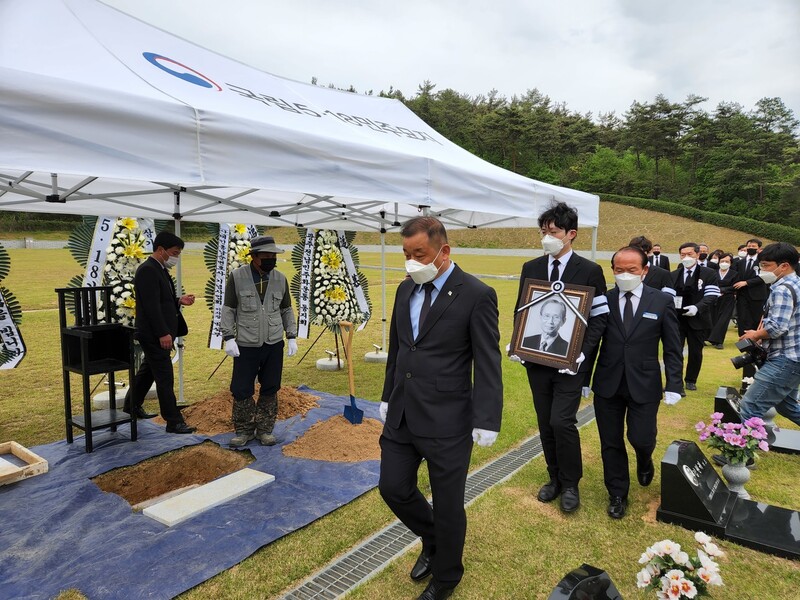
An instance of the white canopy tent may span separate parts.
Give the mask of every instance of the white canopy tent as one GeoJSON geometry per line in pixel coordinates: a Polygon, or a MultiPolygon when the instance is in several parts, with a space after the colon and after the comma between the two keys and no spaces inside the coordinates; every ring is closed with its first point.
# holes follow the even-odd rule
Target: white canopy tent
{"type": "Polygon", "coordinates": [[[266,73],[188,42],[94,0],[3,0],[0,4],[0,210],[93,215],[175,218],[178,233],[180,220],[386,232],[399,229],[402,222],[423,212],[439,217],[448,228],[535,227],[537,217],[551,201],[564,201],[578,209],[580,227],[591,227],[594,253],[599,215],[598,196],[532,180],[486,162],[445,139],[397,100],[359,95],[292,81],[266,73]]]}

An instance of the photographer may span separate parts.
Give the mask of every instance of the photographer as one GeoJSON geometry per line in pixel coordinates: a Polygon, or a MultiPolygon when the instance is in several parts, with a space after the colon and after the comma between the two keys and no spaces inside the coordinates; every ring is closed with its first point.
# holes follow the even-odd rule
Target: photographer
{"type": "Polygon", "coordinates": [[[788,243],[779,242],[765,246],[759,256],[760,276],[766,284],[772,284],[761,326],[755,330],[746,330],[740,339],[762,344],[766,354],[766,360],[755,375],[754,381],[748,388],[741,402],[740,408],[742,421],[755,417],[763,418],[766,411],[773,407],[783,416],[800,426],[800,402],[798,398],[798,387],[800,383],[800,278],[795,272],[799,259],[798,251],[788,243]]]}

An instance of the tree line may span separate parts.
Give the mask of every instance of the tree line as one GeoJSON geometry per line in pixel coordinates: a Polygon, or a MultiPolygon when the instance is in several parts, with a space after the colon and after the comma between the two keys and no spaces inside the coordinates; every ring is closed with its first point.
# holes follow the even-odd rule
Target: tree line
{"type": "Polygon", "coordinates": [[[507,98],[494,91],[473,97],[450,89],[437,91],[434,84],[426,80],[410,99],[394,88],[378,95],[398,99],[434,129],[458,145],[492,163],[525,176],[595,193],[667,200],[703,210],[800,227],[800,156],[799,121],[780,98],[762,98],[751,111],[734,102],[722,102],[710,113],[699,107],[707,98],[691,95],[682,102],[672,102],[660,94],[651,102],[634,101],[622,116],[611,113],[578,114],[535,89],[507,98]]]}

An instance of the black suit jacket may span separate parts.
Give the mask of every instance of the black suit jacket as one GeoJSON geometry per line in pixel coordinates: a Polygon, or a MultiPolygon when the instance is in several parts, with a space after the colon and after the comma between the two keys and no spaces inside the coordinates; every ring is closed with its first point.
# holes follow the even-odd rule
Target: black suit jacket
{"type": "MultiPolygon", "coordinates": [[[[769,296],[770,288],[758,275],[757,269],[747,269],[748,257],[737,262],[738,281],[746,281],[747,285],[742,287],[737,290],[737,299],[746,302],[759,303],[763,304],[769,296]]],[[[758,258],[756,255],[756,262],[758,258]]]]}
{"type": "Polygon", "coordinates": [[[652,254],[648,259],[649,264],[656,266],[668,271],[670,270],[670,264],[669,259],[665,254],[661,254],[657,257],[652,254]]]}
{"type": "Polygon", "coordinates": [[[705,265],[700,265],[700,261],[698,261],[698,265],[706,267],[714,270],[717,271],[719,270],[719,267],[717,263],[713,263],[707,260],[705,265]]]}
{"type": "Polygon", "coordinates": [[[473,428],[500,431],[503,401],[503,390],[499,341],[497,298],[495,290],[456,266],[433,303],[417,338],[413,338],[409,305],[411,294],[417,286],[409,277],[398,286],[391,320],[389,346],[382,401],[388,402],[387,427],[398,428],[404,416],[411,434],[422,437],[448,437],[469,433],[473,428]]]}
{"type": "Polygon", "coordinates": [[[667,391],[678,393],[683,392],[683,357],[677,317],[672,296],[644,285],[637,310],[634,315],[634,324],[629,334],[625,332],[619,308],[619,288],[615,288],[608,293],[610,312],[597,359],[592,387],[596,395],[603,397],[613,397],[619,389],[623,373],[633,401],[638,403],[659,402],[664,390],[659,359],[659,343],[663,344],[663,357],[667,391]]]}
{"type": "Polygon", "coordinates": [[[137,268],[134,281],[136,300],[136,313],[135,324],[137,339],[147,341],[157,341],[160,337],[169,334],[174,338],[178,336],[179,310],[179,300],[176,296],[172,281],[166,269],[154,258],[150,257],[137,268]]]}
{"type": "Polygon", "coordinates": [[[666,287],[673,289],[673,281],[671,273],[665,269],[657,266],[650,266],[647,273],[643,279],[643,283],[648,286],[660,290],[666,287]]]}
{"type": "MultiPolygon", "coordinates": [[[[595,307],[600,297],[605,301],[606,284],[602,269],[597,263],[584,258],[573,252],[566,266],[562,270],[561,281],[565,283],[588,286],[595,288],[595,307]]],[[[599,343],[608,315],[606,310],[594,316],[590,316],[581,351],[586,358],[579,367],[579,371],[584,373],[591,370],[591,358],[599,343]]],[[[527,262],[523,265],[520,277],[520,282],[516,307],[522,304],[521,300],[524,289],[524,281],[529,278],[543,280],[549,280],[548,265],[548,256],[543,256],[527,262]]],[[[525,362],[526,367],[533,367],[532,363],[525,362]]]]}
{"type": "Polygon", "coordinates": [[[711,311],[719,295],[707,295],[707,286],[718,287],[719,279],[715,270],[697,265],[692,268],[692,276],[687,285],[684,284],[685,267],[681,264],[672,274],[673,278],[673,288],[678,296],[683,296],[682,308],[692,305],[697,306],[698,312],[695,317],[687,317],[679,314],[679,319],[684,320],[690,329],[708,329],[712,328],[711,311]]]}
{"type": "MultiPolygon", "coordinates": [[[[569,346],[568,342],[558,335],[554,339],[551,344],[545,352],[563,356],[566,356],[569,346]]],[[[529,336],[524,338],[522,344],[523,347],[535,350],[539,350],[541,342],[541,334],[535,334],[537,335],[529,336]]]]}

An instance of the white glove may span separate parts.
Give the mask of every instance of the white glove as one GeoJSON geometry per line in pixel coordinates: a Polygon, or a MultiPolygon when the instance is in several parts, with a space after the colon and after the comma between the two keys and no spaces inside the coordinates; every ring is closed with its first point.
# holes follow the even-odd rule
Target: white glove
{"type": "Polygon", "coordinates": [[[696,305],[690,305],[683,308],[684,313],[683,311],[684,316],[690,317],[694,317],[698,314],[698,310],[696,305]]]}
{"type": "Polygon", "coordinates": [[[486,447],[491,446],[496,440],[499,432],[496,432],[478,428],[474,428],[472,432],[472,438],[479,446],[486,447]]]}
{"type": "Polygon", "coordinates": [[[227,355],[233,358],[240,357],[240,352],[236,339],[232,338],[225,341],[225,346],[224,348],[227,355]]]}
{"type": "MultiPolygon", "coordinates": [[[[524,364],[525,360],[524,362],[519,356],[515,354],[510,354],[512,355],[508,355],[510,360],[513,362],[518,362],[516,363],[524,364]]],[[[506,349],[506,353],[510,352],[510,344],[507,344],[506,349]]]]}
{"type": "Polygon", "coordinates": [[[381,420],[385,422],[388,412],[388,403],[386,402],[381,402],[379,408],[379,413],[381,420]]]}
{"type": "MultiPolygon", "coordinates": [[[[569,369],[562,369],[557,372],[563,374],[567,374],[573,376],[577,374],[577,370],[573,371],[569,369]]],[[[582,352],[576,360],[576,369],[579,368],[581,363],[584,362],[585,358],[584,354],[582,352]]]]}
{"type": "Polygon", "coordinates": [[[674,405],[678,403],[681,399],[681,394],[674,392],[665,391],[665,396],[664,400],[667,405],[674,405]]]}
{"type": "Polygon", "coordinates": [[[288,351],[287,353],[289,357],[293,356],[297,353],[298,349],[296,339],[292,338],[287,340],[287,345],[288,351]]]}
{"type": "Polygon", "coordinates": [[[591,388],[589,386],[586,386],[582,387],[582,397],[588,399],[590,396],[591,392],[591,388]]]}

